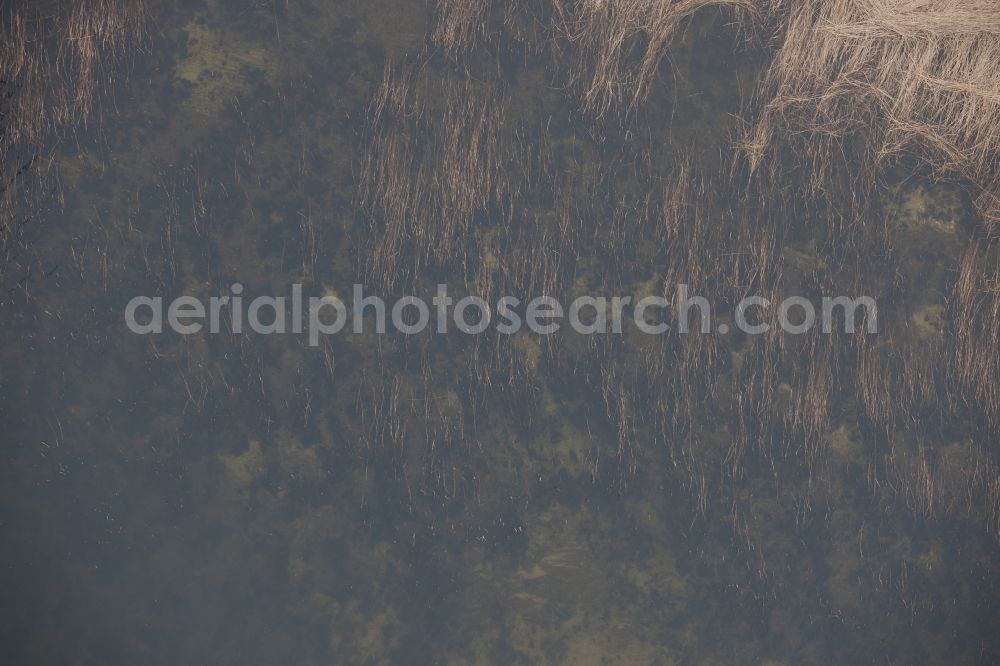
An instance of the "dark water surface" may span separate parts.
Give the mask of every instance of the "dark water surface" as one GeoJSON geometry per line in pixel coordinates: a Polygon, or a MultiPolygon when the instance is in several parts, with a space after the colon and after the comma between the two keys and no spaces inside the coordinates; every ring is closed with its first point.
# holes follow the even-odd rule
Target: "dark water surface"
{"type": "MultiPolygon", "coordinates": [[[[845,368],[829,389],[829,415],[816,438],[824,452],[815,458],[778,417],[753,437],[784,442],[775,456],[750,451],[736,473],[728,455],[740,406],[757,384],[740,365],[752,341],[725,339],[702,368],[675,370],[694,411],[670,436],[661,436],[650,413],[666,380],[639,388],[654,342],[518,336],[508,349],[518,369],[505,374],[489,362],[500,346],[456,334],[440,339],[339,335],[312,349],[303,336],[130,334],[123,321],[124,305],[136,294],[218,296],[239,280],[250,294],[286,295],[296,281],[313,294],[346,295],[365,273],[373,236],[358,191],[373,132],[365,123],[387,59],[441,81],[468,76],[480,86],[502,79],[508,126],[524,128],[524,146],[552,145],[548,167],[564,186],[527,188],[522,198],[534,221],[504,226],[501,210],[480,215],[461,238],[468,260],[433,262],[417,278],[411,253],[397,258],[395,295],[445,280],[460,294],[500,283],[515,261],[504,241],[555,218],[559,196],[572,196],[578,256],[562,266],[564,293],[650,294],[666,275],[655,237],[615,210],[619,201],[641,201],[663,179],[630,167],[596,178],[600,165],[627,164],[641,151],[660,174],[675,172],[684,151],[703,174],[722,169],[721,149],[761,65],[754,49],[739,49],[720,16],[700,16],[670,57],[649,100],[628,122],[588,120],[549,56],[488,44],[458,64],[425,48],[430,12],[422,2],[340,0],[329,2],[181,2],[152,5],[150,48],[134,60],[126,84],[105,97],[94,121],[60,139],[46,177],[55,193],[40,204],[3,296],[0,504],[0,652],[9,664],[136,664],[491,663],[658,664],[995,663],[1000,655],[996,538],[988,530],[987,508],[956,495],[941,498],[931,516],[905,481],[883,482],[889,448],[854,400],[853,355],[835,350],[831,364],[845,368]],[[616,234],[642,238],[617,252],[616,234]]],[[[973,237],[962,191],[909,175],[879,193],[895,255],[862,254],[869,268],[899,277],[886,302],[881,349],[918,350],[948,336],[942,321],[960,258],[973,237]]],[[[973,413],[963,420],[923,420],[902,456],[964,461],[992,441],[973,413]]],[[[823,231],[805,219],[781,238],[786,293],[810,293],[809,272],[833,253],[823,231]]],[[[794,364],[779,371],[777,405],[791,410],[800,381],[794,364]]],[[[707,194],[719,209],[742,205],[720,188],[707,194]]],[[[410,129],[421,151],[436,141],[432,129],[410,129]]]]}

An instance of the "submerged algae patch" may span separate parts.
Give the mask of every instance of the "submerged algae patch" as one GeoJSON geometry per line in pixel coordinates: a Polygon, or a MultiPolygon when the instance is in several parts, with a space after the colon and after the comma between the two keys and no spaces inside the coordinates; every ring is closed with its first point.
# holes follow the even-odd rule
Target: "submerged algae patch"
{"type": "Polygon", "coordinates": [[[220,455],[219,460],[230,482],[235,490],[241,493],[245,493],[253,483],[264,472],[265,461],[260,442],[255,439],[249,441],[247,449],[244,453],[236,455],[220,455]]]}
{"type": "Polygon", "coordinates": [[[914,185],[898,187],[895,192],[896,201],[895,205],[899,223],[911,233],[929,233],[940,239],[937,234],[954,235],[958,230],[959,221],[968,215],[962,200],[962,194],[958,189],[941,184],[934,185],[918,183],[914,185]]]}
{"type": "Polygon", "coordinates": [[[178,79],[190,85],[190,97],[189,108],[199,115],[213,117],[242,94],[247,92],[255,79],[274,77],[278,73],[277,51],[272,45],[246,38],[233,29],[209,24],[207,17],[203,16],[187,23],[183,29],[187,36],[186,53],[177,63],[175,74],[178,79]]]}

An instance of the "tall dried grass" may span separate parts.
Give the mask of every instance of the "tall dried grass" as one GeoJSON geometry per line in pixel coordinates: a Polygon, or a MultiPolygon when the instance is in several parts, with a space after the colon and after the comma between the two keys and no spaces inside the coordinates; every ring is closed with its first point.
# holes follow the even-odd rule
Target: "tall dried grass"
{"type": "Polygon", "coordinates": [[[995,431],[1000,431],[1000,243],[994,241],[983,247],[973,244],[963,259],[952,299],[950,317],[953,323],[954,347],[953,371],[960,386],[964,387],[971,400],[980,407],[995,431]]]}
{"type": "Polygon", "coordinates": [[[145,0],[84,0],[41,13],[40,7],[29,4],[22,5],[0,18],[3,35],[0,45],[0,71],[7,96],[4,109],[5,125],[0,144],[5,151],[15,146],[34,144],[47,132],[80,122],[87,122],[97,90],[112,85],[116,77],[118,59],[131,54],[145,33],[147,13],[145,0]]]}
{"type": "Polygon", "coordinates": [[[916,155],[938,175],[956,175],[975,185],[983,213],[995,216],[1000,178],[1000,37],[1000,5],[990,0],[792,0],[783,7],[783,37],[757,96],[762,109],[746,145],[752,167],[757,168],[767,156],[767,147],[787,134],[805,130],[818,137],[861,135],[865,138],[867,158],[876,166],[901,155],[916,155]]]}
{"type": "Polygon", "coordinates": [[[435,26],[432,35],[433,42],[451,56],[457,56],[468,52],[487,31],[487,20],[493,5],[492,0],[438,0],[436,4],[435,26]]]}
{"type": "Polygon", "coordinates": [[[672,42],[695,13],[709,7],[754,13],[756,9],[754,0],[564,0],[553,0],[555,19],[563,36],[570,44],[574,62],[570,68],[571,83],[581,91],[583,108],[597,117],[603,117],[614,108],[632,110],[647,98],[660,66],[672,42]]]}
{"type": "Polygon", "coordinates": [[[505,122],[505,98],[497,86],[474,81],[469,76],[439,78],[413,68],[398,70],[387,64],[382,82],[371,104],[368,119],[368,144],[360,176],[359,201],[368,215],[371,232],[367,238],[371,245],[367,274],[373,282],[389,290],[398,286],[400,276],[412,281],[418,279],[424,267],[462,263],[473,224],[508,206],[516,194],[510,181],[511,163],[517,163],[521,151],[518,139],[505,122]]]}
{"type": "Polygon", "coordinates": [[[993,454],[981,443],[969,441],[942,447],[932,447],[922,440],[910,444],[896,443],[885,456],[883,476],[875,483],[883,491],[898,498],[915,514],[923,518],[940,520],[957,517],[962,514],[979,516],[987,532],[995,538],[1000,538],[1000,469],[993,454]]]}
{"type": "Polygon", "coordinates": [[[488,43],[498,47],[501,41],[508,55],[524,46],[525,52],[538,53],[546,48],[546,38],[552,27],[549,17],[553,9],[552,4],[547,0],[437,0],[434,6],[433,28],[430,34],[431,42],[453,61],[457,61],[468,56],[477,46],[488,43]]]}

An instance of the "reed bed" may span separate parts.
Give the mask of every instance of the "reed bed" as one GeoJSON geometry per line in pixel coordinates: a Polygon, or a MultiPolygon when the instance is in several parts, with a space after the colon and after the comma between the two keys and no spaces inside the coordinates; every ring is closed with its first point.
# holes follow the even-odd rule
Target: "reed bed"
{"type": "Polygon", "coordinates": [[[0,242],[6,255],[11,234],[18,228],[16,209],[18,199],[25,194],[30,170],[51,147],[46,145],[62,133],[87,122],[94,107],[94,101],[100,91],[109,89],[119,77],[120,63],[133,54],[146,37],[147,9],[145,0],[81,0],[77,2],[42,7],[28,2],[4,7],[0,16],[0,113],[4,121],[0,134],[0,242]]]}
{"type": "Polygon", "coordinates": [[[88,121],[96,93],[102,88],[109,88],[116,79],[117,64],[121,58],[132,55],[145,35],[147,12],[145,0],[85,0],[60,7],[54,11],[43,13],[29,3],[12,10],[0,19],[4,36],[0,43],[0,70],[7,95],[4,108],[5,124],[0,143],[5,156],[16,147],[34,145],[50,132],[88,121]]]}
{"type": "MultiPolygon", "coordinates": [[[[654,278],[654,293],[665,295],[682,282],[714,304],[735,303],[752,292],[780,302],[788,284],[804,285],[810,292],[870,294],[880,299],[901,294],[892,231],[878,199],[885,167],[918,157],[934,175],[969,182],[987,229],[997,229],[1000,105],[1000,8],[982,0],[660,0],[549,0],[531,16],[551,21],[542,32],[555,69],[550,79],[570,81],[578,111],[591,120],[634,111],[648,99],[669,51],[698,11],[721,10],[769,36],[774,58],[755,94],[753,115],[730,174],[703,174],[692,152],[670,147],[672,160],[652,158],[662,146],[636,139],[644,116],[636,113],[623,128],[589,125],[590,141],[569,124],[550,130],[549,121],[510,108],[503,63],[486,64],[489,76],[473,75],[462,59],[512,25],[511,12],[528,10],[519,2],[502,8],[489,0],[440,0],[431,39],[446,62],[430,54],[419,67],[389,67],[372,101],[359,201],[367,219],[366,274],[385,289],[412,285],[438,268],[483,295],[566,296],[583,285],[614,290],[654,278]],[[805,234],[811,244],[794,265],[785,252],[805,234]]],[[[978,241],[963,265],[952,304],[953,336],[919,344],[813,332],[791,340],[779,333],[774,310],[763,313],[773,332],[741,341],[739,351],[711,333],[564,343],[556,337],[530,342],[486,337],[472,341],[461,402],[469,415],[500,393],[518,402],[527,422],[537,423],[541,373],[582,389],[601,411],[608,442],[594,454],[594,475],[623,490],[642,471],[651,441],[662,444],[697,514],[706,515],[710,501],[732,506],[732,524],[754,551],[741,498],[762,461],[773,473],[775,490],[791,495],[800,521],[820,488],[838,415],[856,405],[860,430],[890,450],[873,482],[928,517],[975,503],[958,501],[962,492],[986,503],[989,525],[996,523],[1000,481],[989,457],[951,456],[942,465],[933,447],[913,444],[915,432],[934,433],[948,420],[966,422],[970,403],[998,424],[1000,321],[994,252],[978,241]],[[962,465],[973,465],[974,486],[958,484],[962,465]],[[779,472],[788,468],[808,470],[800,486],[795,473],[779,481],[779,472]]],[[[425,412],[405,421],[435,425],[416,438],[431,456],[474,434],[474,417],[451,425],[435,403],[423,401],[425,412]]]]}
{"type": "Polygon", "coordinates": [[[799,0],[785,3],[781,42],[757,96],[762,109],[746,144],[752,168],[758,168],[766,158],[767,146],[789,134],[805,130],[813,136],[840,137],[859,135],[865,138],[867,158],[874,166],[902,156],[916,156],[939,176],[957,176],[974,185],[983,212],[995,216],[1000,156],[1000,54],[1000,6],[990,0],[799,0]]]}

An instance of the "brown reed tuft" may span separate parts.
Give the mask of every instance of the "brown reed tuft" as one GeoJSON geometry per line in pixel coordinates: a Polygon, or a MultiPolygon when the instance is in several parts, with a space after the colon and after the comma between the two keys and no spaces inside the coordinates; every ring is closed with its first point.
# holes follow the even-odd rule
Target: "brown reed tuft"
{"type": "Polygon", "coordinates": [[[369,219],[370,260],[365,272],[374,283],[389,290],[398,285],[401,275],[411,282],[417,280],[425,266],[462,265],[473,224],[507,208],[518,195],[510,179],[521,154],[519,137],[505,122],[505,98],[496,85],[477,82],[467,75],[437,77],[425,69],[405,68],[398,70],[387,63],[382,83],[369,107],[368,148],[360,173],[359,200],[369,219]]]}
{"type": "Polygon", "coordinates": [[[954,341],[954,356],[952,368],[958,383],[964,389],[969,400],[978,405],[996,432],[1000,427],[1000,242],[994,240],[981,244],[973,244],[963,257],[950,306],[950,318],[952,322],[954,341]]]}
{"type": "Polygon", "coordinates": [[[613,109],[632,110],[646,98],[657,75],[658,69],[671,44],[691,16],[704,8],[717,7],[753,13],[756,9],[753,0],[578,0],[574,2],[555,2],[557,24],[575,56],[570,67],[571,83],[580,90],[584,109],[599,119],[613,109]]]}

